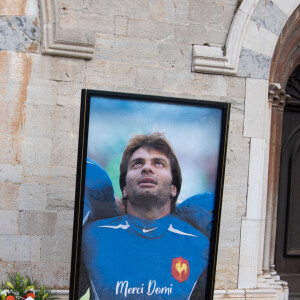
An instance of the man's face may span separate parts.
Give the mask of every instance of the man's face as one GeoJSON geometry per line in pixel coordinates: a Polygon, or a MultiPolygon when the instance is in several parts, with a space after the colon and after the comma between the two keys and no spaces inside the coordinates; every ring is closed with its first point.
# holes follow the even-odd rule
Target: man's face
{"type": "Polygon", "coordinates": [[[156,150],[141,147],[133,153],[129,160],[126,181],[126,185],[123,190],[123,197],[128,199],[128,201],[134,205],[141,206],[161,205],[167,202],[171,202],[171,197],[175,197],[177,192],[176,187],[172,183],[172,178],[170,162],[166,155],[156,150]]]}

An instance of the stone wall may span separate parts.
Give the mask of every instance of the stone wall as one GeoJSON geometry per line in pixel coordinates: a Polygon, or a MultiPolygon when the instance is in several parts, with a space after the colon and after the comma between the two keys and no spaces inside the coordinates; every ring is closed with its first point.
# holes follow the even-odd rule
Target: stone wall
{"type": "MultiPolygon", "coordinates": [[[[264,116],[268,113],[266,104],[270,55],[257,54],[254,41],[256,37],[247,36],[241,54],[238,75],[231,76],[191,72],[193,44],[223,48],[238,2],[237,0],[216,1],[208,0],[108,0],[45,1],[29,0],[9,1],[0,2],[0,131],[0,196],[0,280],[4,279],[5,271],[17,270],[33,276],[53,287],[61,289],[68,288],[69,280],[79,120],[81,88],[187,98],[201,100],[228,102],[232,103],[230,121],[216,280],[215,289],[237,289],[240,259],[241,223],[246,214],[249,179],[251,137],[261,138],[261,143],[265,144],[265,129],[264,116]],[[59,56],[49,56],[40,43],[46,33],[41,29],[43,25],[55,28],[56,39],[67,40],[64,52],[78,44],[93,46],[92,60],[59,56]],[[41,19],[41,3],[54,7],[55,25],[48,10],[46,20],[41,19]],[[264,110],[257,118],[256,105],[264,110]],[[245,98],[247,110],[250,114],[245,117],[245,98]]],[[[265,1],[260,1],[251,23],[253,33],[257,27],[273,29],[272,18],[264,18],[265,1]]],[[[273,2],[267,1],[269,8],[283,24],[287,18],[273,2]]],[[[270,52],[276,40],[273,37],[267,45],[270,52]]],[[[254,141],[252,152],[256,150],[254,141]]],[[[259,153],[264,156],[264,149],[259,153]]]]}

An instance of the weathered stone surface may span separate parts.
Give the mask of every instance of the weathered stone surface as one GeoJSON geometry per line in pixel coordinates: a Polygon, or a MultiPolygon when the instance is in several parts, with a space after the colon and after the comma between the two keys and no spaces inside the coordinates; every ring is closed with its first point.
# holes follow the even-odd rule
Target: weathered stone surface
{"type": "Polygon", "coordinates": [[[190,69],[190,64],[192,57],[192,47],[187,45],[180,44],[176,44],[172,43],[173,44],[165,43],[160,43],[159,48],[159,65],[167,68],[171,68],[190,69]]]}
{"type": "Polygon", "coordinates": [[[149,0],[126,0],[122,1],[116,0],[104,0],[100,1],[96,0],[91,0],[90,7],[92,11],[102,14],[107,15],[125,15],[131,18],[144,19],[149,19],[150,14],[149,11],[149,0]]]}
{"type": "Polygon", "coordinates": [[[42,237],[41,259],[42,262],[51,263],[66,263],[70,262],[72,241],[72,236],[68,237],[63,236],[59,237],[52,237],[48,236],[46,237],[42,237]]]}
{"type": "Polygon", "coordinates": [[[3,210],[17,210],[18,208],[18,204],[17,200],[19,195],[19,191],[20,185],[18,184],[13,183],[9,182],[0,182],[0,209],[3,210]]]}
{"type": "Polygon", "coordinates": [[[22,184],[20,187],[18,195],[18,208],[21,210],[46,210],[46,185],[43,184],[39,184],[30,183],[26,184],[22,184]]]}
{"type": "Polygon", "coordinates": [[[29,16],[19,17],[0,17],[0,50],[7,50],[25,52],[37,52],[39,43],[38,42],[39,36],[38,21],[36,17],[29,16]]]}
{"type": "Polygon", "coordinates": [[[0,234],[9,235],[15,235],[19,234],[18,226],[19,220],[19,212],[17,211],[0,210],[0,234]]]}
{"type": "Polygon", "coordinates": [[[87,77],[89,82],[100,89],[110,88],[114,90],[116,86],[127,87],[132,87],[135,85],[136,77],[136,68],[134,65],[127,63],[121,63],[109,62],[101,60],[93,61],[89,62],[89,66],[87,72],[87,77]]]}
{"type": "Polygon", "coordinates": [[[51,159],[52,140],[49,138],[28,138],[24,141],[23,160],[26,165],[50,165],[51,159]]]}
{"type": "Polygon", "coordinates": [[[201,44],[199,45],[206,43],[208,40],[208,32],[206,28],[201,24],[196,24],[180,25],[176,24],[174,30],[175,38],[175,42],[178,43],[191,45],[194,44],[201,44]]]}
{"type": "Polygon", "coordinates": [[[128,17],[126,16],[115,16],[114,21],[114,33],[117,35],[123,36],[123,37],[127,35],[128,21],[128,17]]]}
{"type": "Polygon", "coordinates": [[[58,211],[56,212],[62,211],[66,211],[71,210],[74,208],[75,198],[75,182],[74,185],[68,187],[64,186],[49,185],[47,191],[47,210],[58,211]]]}
{"type": "Polygon", "coordinates": [[[73,211],[69,211],[63,210],[65,211],[61,211],[57,212],[57,220],[55,236],[63,236],[72,237],[73,235],[73,227],[74,213],[73,211]]]}
{"type": "Polygon", "coordinates": [[[258,4],[252,17],[252,19],[255,23],[264,27],[278,36],[287,20],[287,15],[275,5],[272,1],[268,0],[267,1],[263,0],[260,0],[258,4]]]}
{"type": "Polygon", "coordinates": [[[53,139],[52,154],[51,163],[53,166],[57,166],[76,167],[77,157],[78,140],[66,139],[53,139]]]}
{"type": "Polygon", "coordinates": [[[8,235],[0,235],[0,245],[1,243],[0,252],[0,256],[3,261],[17,261],[22,262],[31,261],[31,238],[30,236],[8,235]]]}
{"type": "Polygon", "coordinates": [[[164,73],[163,69],[159,68],[138,67],[137,70],[137,75],[136,86],[139,88],[145,88],[153,90],[162,90],[164,86],[164,73]]]}
{"type": "Polygon", "coordinates": [[[128,24],[127,35],[130,37],[140,38],[154,40],[164,41],[168,41],[170,42],[174,40],[174,27],[170,24],[159,22],[148,21],[137,19],[129,19],[128,24]]]}
{"type": "Polygon", "coordinates": [[[102,60],[140,65],[152,66],[157,64],[159,51],[158,43],[156,42],[142,39],[125,37],[114,36],[101,34],[97,34],[96,39],[95,58],[98,60],[102,60]]]}
{"type": "Polygon", "coordinates": [[[21,183],[22,181],[23,166],[20,164],[13,165],[7,164],[0,164],[0,181],[3,182],[7,181],[15,183],[21,183]]]}
{"type": "Polygon", "coordinates": [[[56,212],[36,211],[22,211],[24,212],[20,212],[20,233],[25,235],[46,236],[53,236],[55,233],[56,222],[57,216],[56,212]]]}
{"type": "Polygon", "coordinates": [[[261,79],[267,79],[269,78],[269,74],[271,62],[271,58],[262,54],[246,49],[242,49],[240,57],[239,65],[238,70],[238,76],[243,77],[247,77],[261,79]]]}

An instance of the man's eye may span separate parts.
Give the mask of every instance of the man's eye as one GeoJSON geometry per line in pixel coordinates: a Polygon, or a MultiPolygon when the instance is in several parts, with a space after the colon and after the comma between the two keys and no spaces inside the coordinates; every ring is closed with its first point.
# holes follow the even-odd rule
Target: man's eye
{"type": "Polygon", "coordinates": [[[140,162],[135,162],[133,166],[135,167],[139,167],[143,164],[140,162]]]}
{"type": "Polygon", "coordinates": [[[163,167],[164,165],[164,163],[163,162],[159,162],[159,161],[154,164],[159,167],[163,167]]]}

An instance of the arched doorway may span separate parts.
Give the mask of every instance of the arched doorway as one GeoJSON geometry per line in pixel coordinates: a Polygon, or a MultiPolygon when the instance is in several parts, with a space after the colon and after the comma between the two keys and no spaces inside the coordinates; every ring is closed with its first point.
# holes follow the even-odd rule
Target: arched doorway
{"type": "MultiPolygon", "coordinates": [[[[275,200],[277,212],[274,216],[274,223],[276,230],[275,256],[273,260],[273,268],[275,263],[275,269],[281,279],[288,282],[290,293],[290,299],[300,299],[300,209],[300,201],[299,197],[300,193],[300,7],[299,5],[287,22],[279,38],[274,54],[271,67],[270,82],[280,84],[281,88],[292,97],[286,103],[284,107],[282,123],[282,131],[272,138],[277,138],[280,134],[281,144],[281,153],[276,158],[277,162],[274,164],[279,167],[274,171],[279,173],[278,192],[278,206],[275,200]]],[[[272,272],[272,260],[270,263],[270,269],[272,272]]]]}

